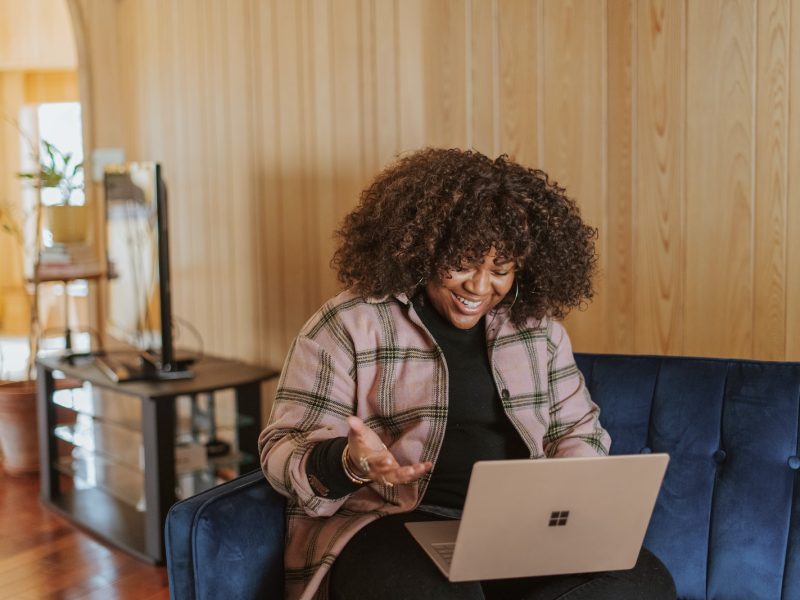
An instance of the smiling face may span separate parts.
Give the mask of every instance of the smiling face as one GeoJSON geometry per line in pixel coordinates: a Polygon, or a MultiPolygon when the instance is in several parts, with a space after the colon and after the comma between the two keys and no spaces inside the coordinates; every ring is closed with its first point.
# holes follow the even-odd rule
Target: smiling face
{"type": "Polygon", "coordinates": [[[473,327],[492,309],[500,303],[513,286],[515,274],[515,262],[502,259],[498,259],[494,248],[478,263],[465,266],[458,270],[451,270],[442,281],[431,281],[426,284],[426,292],[435,310],[457,328],[468,329],[473,327]]]}

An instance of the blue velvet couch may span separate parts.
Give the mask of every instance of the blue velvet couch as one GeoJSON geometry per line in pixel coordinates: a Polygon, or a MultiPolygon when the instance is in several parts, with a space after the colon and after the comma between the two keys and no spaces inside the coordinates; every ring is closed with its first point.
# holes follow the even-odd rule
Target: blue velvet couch
{"type": "MultiPolygon", "coordinates": [[[[800,407],[800,364],[676,357],[656,357],[584,354],[575,356],[595,400],[602,408],[602,422],[613,438],[612,454],[668,452],[671,460],[644,543],[665,562],[675,578],[679,599],[800,600],[800,449],[797,442],[800,407]]],[[[171,595],[176,600],[282,599],[283,498],[269,487],[258,471],[173,505],[165,527],[171,595]]]]}

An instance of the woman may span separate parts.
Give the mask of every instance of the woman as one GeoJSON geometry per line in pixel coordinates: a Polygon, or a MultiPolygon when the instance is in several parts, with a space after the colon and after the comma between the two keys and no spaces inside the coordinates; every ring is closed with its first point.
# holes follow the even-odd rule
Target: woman
{"type": "Polygon", "coordinates": [[[473,151],[426,149],[405,157],[383,171],[363,193],[358,207],[345,218],[333,263],[346,290],[325,304],[304,326],[287,356],[269,424],[260,437],[262,469],[273,487],[288,497],[285,565],[287,597],[353,599],[382,598],[675,598],[671,577],[658,560],[644,549],[635,569],[623,572],[452,584],[444,578],[402,526],[405,521],[457,516],[463,505],[471,468],[476,460],[606,455],[610,442],[573,359],[570,343],[559,319],[592,296],[596,231],[582,222],[577,206],[540,171],[527,169],[503,157],[493,160],[473,151]]]}

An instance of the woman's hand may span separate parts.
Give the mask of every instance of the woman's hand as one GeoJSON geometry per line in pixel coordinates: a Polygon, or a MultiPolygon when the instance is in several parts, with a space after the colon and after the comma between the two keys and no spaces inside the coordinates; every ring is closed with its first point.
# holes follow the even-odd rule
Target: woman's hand
{"type": "Polygon", "coordinates": [[[404,484],[411,483],[417,480],[430,470],[433,466],[431,462],[418,463],[405,466],[400,465],[375,432],[368,428],[361,419],[351,416],[346,419],[349,425],[348,440],[348,451],[351,468],[359,475],[387,485],[404,484]]]}

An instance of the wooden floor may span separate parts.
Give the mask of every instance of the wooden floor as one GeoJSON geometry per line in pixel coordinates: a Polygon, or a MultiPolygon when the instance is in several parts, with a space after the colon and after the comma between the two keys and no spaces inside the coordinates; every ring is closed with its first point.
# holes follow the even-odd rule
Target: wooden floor
{"type": "Polygon", "coordinates": [[[0,469],[0,600],[46,600],[67,599],[118,600],[167,600],[169,596],[167,574],[164,568],[151,566],[100,542],[42,506],[38,499],[39,487],[37,478],[9,478],[0,469]]]}

